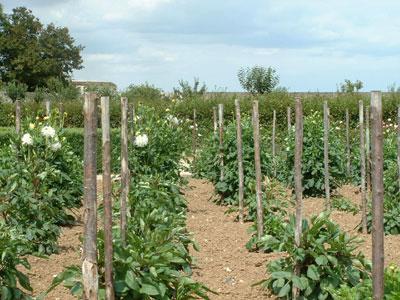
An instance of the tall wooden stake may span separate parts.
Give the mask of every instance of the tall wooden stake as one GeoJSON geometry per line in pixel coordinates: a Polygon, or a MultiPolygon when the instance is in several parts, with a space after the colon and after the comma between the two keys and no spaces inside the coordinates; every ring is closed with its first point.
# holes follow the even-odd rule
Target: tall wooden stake
{"type": "Polygon", "coordinates": [[[331,209],[330,202],[330,180],[329,175],[330,177],[329,170],[329,110],[328,105],[326,100],[324,103],[324,173],[325,195],[326,201],[325,206],[326,210],[330,210],[331,209]]]}
{"type": "Polygon", "coordinates": [[[220,162],[220,180],[221,182],[224,181],[224,155],[223,140],[224,126],[224,122],[223,118],[224,114],[224,108],[223,104],[219,104],[218,107],[219,127],[219,142],[220,162]]]}
{"type": "Polygon", "coordinates": [[[193,109],[193,122],[192,139],[192,148],[193,158],[195,159],[196,154],[197,142],[197,130],[196,113],[196,109],[193,109]]]}
{"type": "Polygon", "coordinates": [[[105,272],[105,278],[106,300],[114,300],[113,273],[113,255],[112,232],[112,199],[111,170],[111,157],[110,134],[110,122],[109,101],[109,97],[101,97],[101,110],[102,132],[102,147],[103,152],[102,159],[103,173],[102,177],[103,191],[104,219],[104,252],[105,258],[104,262],[105,272]]]}
{"type": "Polygon", "coordinates": [[[121,97],[121,184],[120,207],[120,220],[121,240],[123,245],[125,245],[126,239],[127,217],[127,202],[129,191],[129,186],[130,180],[129,176],[128,159],[128,119],[127,115],[128,109],[128,102],[126,97],[121,97]]]}
{"type": "Polygon", "coordinates": [[[346,128],[346,150],[347,162],[346,166],[347,172],[347,176],[350,177],[351,175],[351,160],[350,153],[351,155],[350,149],[350,145],[349,120],[349,111],[350,110],[346,109],[346,118],[345,122],[346,128]]]}
{"type": "Polygon", "coordinates": [[[371,91],[371,141],[372,175],[372,266],[373,288],[373,300],[379,300],[383,299],[384,291],[384,242],[383,219],[383,145],[382,122],[382,103],[381,92],[377,91],[371,91]]]}
{"type": "Polygon", "coordinates": [[[96,94],[90,93],[85,93],[84,108],[84,175],[84,231],[83,254],[82,265],[83,287],[83,299],[88,300],[98,300],[98,277],[97,254],[97,246],[96,242],[97,238],[97,192],[96,155],[97,133],[97,115],[96,94]]]}
{"type": "Polygon", "coordinates": [[[49,99],[46,99],[45,102],[46,116],[50,116],[51,110],[51,104],[49,99]]]}
{"type": "Polygon", "coordinates": [[[366,138],[366,176],[367,194],[368,198],[370,198],[371,184],[371,156],[370,129],[370,113],[369,108],[370,107],[366,106],[365,111],[365,120],[366,134],[365,132],[366,138]]]}
{"type": "Polygon", "coordinates": [[[361,170],[360,168],[361,176],[361,201],[362,223],[362,232],[365,233],[367,232],[367,209],[366,186],[365,182],[366,176],[366,169],[365,146],[365,142],[364,119],[364,109],[363,102],[361,99],[359,102],[359,115],[360,137],[360,164],[361,170]]]}
{"type": "MultiPolygon", "coordinates": [[[[297,247],[301,247],[302,221],[302,201],[303,197],[302,176],[302,164],[303,142],[303,110],[302,103],[300,97],[296,97],[295,100],[295,158],[294,173],[296,206],[296,210],[295,243],[297,247]]],[[[293,285],[292,295],[295,300],[298,296],[298,289],[293,285]]],[[[298,276],[300,272],[300,266],[296,265],[295,272],[298,276]]]]}
{"type": "Polygon", "coordinates": [[[287,107],[287,124],[288,132],[290,132],[291,126],[291,107],[287,107]]]}
{"type": "Polygon", "coordinates": [[[64,122],[64,106],[63,102],[60,101],[59,106],[59,112],[60,122],[60,126],[62,129],[64,122]]]}
{"type": "Polygon", "coordinates": [[[263,217],[262,190],[262,176],[261,172],[260,149],[260,144],[259,121],[259,116],[258,101],[254,99],[253,104],[253,123],[254,145],[255,168],[256,182],[256,190],[257,212],[257,235],[259,239],[263,236],[263,217]]]}
{"type": "Polygon", "coordinates": [[[21,104],[20,100],[16,100],[15,103],[15,114],[16,126],[16,130],[17,134],[19,134],[21,130],[21,104]]]}
{"type": "Polygon", "coordinates": [[[243,222],[243,210],[244,204],[243,206],[244,198],[244,172],[243,168],[242,145],[242,131],[241,122],[240,103],[238,99],[235,100],[236,116],[236,120],[237,142],[237,153],[238,169],[239,189],[238,193],[239,211],[239,220],[242,224],[243,222]]]}
{"type": "Polygon", "coordinates": [[[216,137],[217,133],[218,126],[217,115],[217,107],[213,107],[213,124],[214,134],[216,137]]]}
{"type": "Polygon", "coordinates": [[[398,173],[398,187],[400,190],[400,105],[398,108],[397,125],[397,155],[398,173]]]}
{"type": "Polygon", "coordinates": [[[277,173],[276,168],[276,146],[275,142],[276,138],[276,110],[273,110],[273,116],[272,133],[272,150],[273,168],[273,174],[275,178],[277,173]]]}

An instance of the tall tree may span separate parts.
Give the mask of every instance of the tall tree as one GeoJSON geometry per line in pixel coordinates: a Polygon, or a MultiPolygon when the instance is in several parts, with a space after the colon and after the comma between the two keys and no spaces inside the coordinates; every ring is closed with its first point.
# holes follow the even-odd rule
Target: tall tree
{"type": "Polygon", "coordinates": [[[27,84],[30,90],[34,90],[36,86],[44,86],[49,78],[56,77],[65,82],[69,78],[73,70],[82,68],[82,60],[80,53],[83,48],[81,45],[75,46],[74,39],[70,36],[67,28],[57,27],[53,24],[44,27],[40,20],[33,15],[31,10],[24,7],[18,7],[13,9],[12,14],[1,14],[0,19],[0,75],[2,80],[7,82],[14,80],[27,84]]]}

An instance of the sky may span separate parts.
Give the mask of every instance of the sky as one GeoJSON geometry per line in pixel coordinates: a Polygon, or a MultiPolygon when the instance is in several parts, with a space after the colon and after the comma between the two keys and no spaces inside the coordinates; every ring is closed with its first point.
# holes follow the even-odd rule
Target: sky
{"type": "Polygon", "coordinates": [[[336,91],[337,85],[345,79],[360,80],[364,83],[363,91],[376,90],[387,90],[388,86],[396,82],[400,85],[399,71],[400,67],[400,1],[314,0],[162,0],[1,0],[7,14],[16,6],[26,6],[45,24],[52,22],[59,26],[67,26],[77,43],[86,47],[83,51],[84,68],[73,73],[73,79],[82,80],[113,81],[122,90],[130,84],[149,83],[170,92],[180,79],[193,82],[194,76],[206,83],[209,91],[242,91],[236,75],[239,68],[260,65],[276,69],[280,77],[280,85],[286,87],[291,91],[336,91]]]}

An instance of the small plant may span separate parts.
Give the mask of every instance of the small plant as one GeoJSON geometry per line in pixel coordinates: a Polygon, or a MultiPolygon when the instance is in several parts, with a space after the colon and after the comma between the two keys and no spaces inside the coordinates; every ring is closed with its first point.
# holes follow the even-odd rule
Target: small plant
{"type": "Polygon", "coordinates": [[[173,88],[175,97],[179,98],[180,99],[191,99],[195,98],[199,96],[203,96],[206,92],[207,88],[204,82],[202,86],[200,86],[200,82],[198,78],[194,78],[194,82],[193,87],[190,85],[188,81],[180,80],[179,83],[179,87],[173,88]]]}
{"type": "Polygon", "coordinates": [[[358,213],[360,209],[359,208],[359,207],[350,200],[344,197],[338,196],[340,197],[333,197],[331,198],[332,202],[332,208],[333,208],[340,211],[349,212],[353,214],[354,215],[358,213]]]}
{"type": "Polygon", "coordinates": [[[45,100],[46,94],[46,89],[42,87],[36,87],[34,95],[34,98],[33,98],[36,103],[41,103],[45,100]]]}
{"type": "MultiPolygon", "coordinates": [[[[361,253],[356,254],[352,253],[356,250],[358,241],[354,237],[350,237],[345,233],[340,230],[339,226],[330,220],[327,214],[312,217],[309,225],[308,221],[303,219],[303,229],[301,237],[301,246],[297,247],[294,242],[294,234],[289,231],[290,235],[283,246],[289,256],[271,262],[267,267],[270,277],[260,283],[280,298],[292,299],[292,288],[295,287],[299,290],[299,296],[305,299],[332,299],[331,290],[339,288],[343,284],[353,287],[359,284],[360,281],[370,277],[370,264],[361,253]],[[295,272],[296,268],[300,271],[297,275],[295,272]]],[[[294,229],[294,218],[291,218],[291,225],[294,229]]]]}

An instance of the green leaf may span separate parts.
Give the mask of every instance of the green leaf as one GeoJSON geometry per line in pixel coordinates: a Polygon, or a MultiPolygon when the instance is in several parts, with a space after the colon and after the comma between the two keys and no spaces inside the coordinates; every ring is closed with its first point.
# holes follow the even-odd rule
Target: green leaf
{"type": "Polygon", "coordinates": [[[156,287],[153,286],[148,284],[143,284],[139,291],[140,293],[145,294],[150,296],[154,296],[159,295],[159,292],[156,287]]]}
{"type": "Polygon", "coordinates": [[[312,265],[308,266],[307,272],[307,276],[311,279],[315,281],[318,281],[320,277],[319,273],[318,272],[317,267],[315,265],[312,265]]]}

